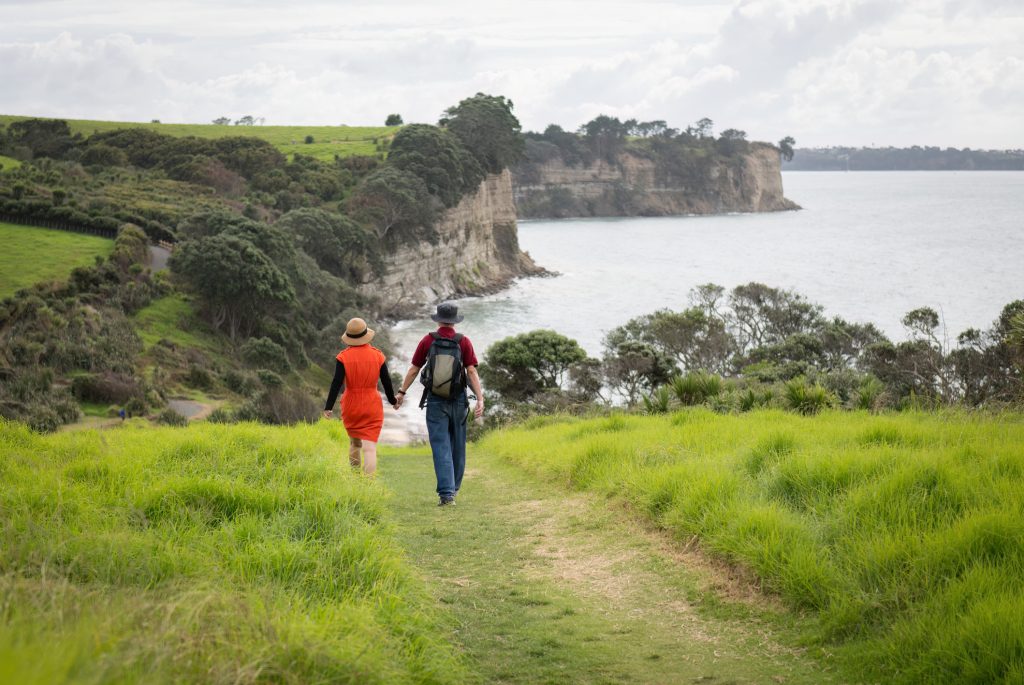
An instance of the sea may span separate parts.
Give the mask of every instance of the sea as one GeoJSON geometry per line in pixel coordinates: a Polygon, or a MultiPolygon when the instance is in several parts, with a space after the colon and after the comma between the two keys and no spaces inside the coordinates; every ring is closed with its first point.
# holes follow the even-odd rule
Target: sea
{"type": "MultiPolygon", "coordinates": [[[[895,341],[906,338],[901,317],[913,308],[929,306],[941,314],[942,332],[951,343],[967,327],[988,328],[1006,303],[1024,298],[1024,172],[787,172],[783,174],[785,195],[803,208],[786,212],[650,218],[607,218],[519,221],[519,245],[553,276],[522,279],[497,294],[455,300],[466,319],[462,326],[480,352],[503,337],[538,329],[551,329],[577,340],[591,355],[600,356],[605,333],[634,317],[663,308],[681,310],[689,305],[689,293],[698,284],[715,283],[728,289],[753,281],[796,291],[824,307],[826,314],[858,322],[872,322],[895,341]]],[[[418,339],[434,325],[425,318],[397,323],[391,330],[400,360],[407,360],[418,339]]]]}

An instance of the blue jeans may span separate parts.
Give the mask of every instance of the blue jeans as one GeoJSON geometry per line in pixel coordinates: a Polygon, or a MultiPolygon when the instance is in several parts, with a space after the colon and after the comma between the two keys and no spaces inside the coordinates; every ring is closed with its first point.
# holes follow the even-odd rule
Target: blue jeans
{"type": "Polygon", "coordinates": [[[437,483],[437,494],[442,497],[454,497],[461,485],[465,469],[466,453],[466,421],[468,401],[464,393],[450,400],[429,394],[426,408],[426,420],[437,483]]]}

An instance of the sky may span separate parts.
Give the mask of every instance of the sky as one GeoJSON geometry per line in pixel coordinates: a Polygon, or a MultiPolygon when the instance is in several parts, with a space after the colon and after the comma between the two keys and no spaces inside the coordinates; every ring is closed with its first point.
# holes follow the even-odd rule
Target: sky
{"type": "Polygon", "coordinates": [[[381,125],[389,113],[400,113],[406,121],[435,123],[446,107],[480,91],[510,98],[525,130],[541,130],[552,122],[571,130],[601,113],[624,118],[661,119],[680,129],[706,116],[720,129],[741,128],[753,139],[774,141],[791,134],[799,146],[858,145],[924,145],[1024,149],[1024,0],[634,0],[403,1],[397,0],[150,2],[143,0],[0,0],[0,113],[89,119],[206,123],[219,116],[254,115],[269,124],[381,125]]]}

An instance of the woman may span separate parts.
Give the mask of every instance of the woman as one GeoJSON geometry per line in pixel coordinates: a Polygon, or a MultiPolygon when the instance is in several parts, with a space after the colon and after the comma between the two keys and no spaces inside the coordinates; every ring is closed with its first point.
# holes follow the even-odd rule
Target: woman
{"type": "Polygon", "coordinates": [[[376,471],[376,448],[383,422],[383,409],[378,390],[378,380],[382,384],[389,403],[396,408],[397,403],[385,357],[381,351],[369,344],[375,334],[362,318],[354,318],[349,321],[341,340],[349,346],[337,355],[336,369],[324,411],[324,418],[330,418],[339,390],[344,382],[345,388],[341,400],[341,417],[350,440],[349,453],[350,466],[358,468],[362,462],[363,470],[368,476],[376,471]]]}

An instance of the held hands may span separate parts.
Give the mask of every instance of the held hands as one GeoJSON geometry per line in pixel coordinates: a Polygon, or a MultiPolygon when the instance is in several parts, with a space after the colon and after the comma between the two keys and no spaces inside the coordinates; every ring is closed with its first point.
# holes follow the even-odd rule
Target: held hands
{"type": "Polygon", "coordinates": [[[404,402],[405,397],[405,393],[399,393],[396,397],[396,402],[392,405],[395,410],[399,410],[404,402]]]}
{"type": "Polygon", "coordinates": [[[331,419],[333,415],[332,411],[330,410],[324,410],[323,413],[323,417],[326,419],[331,419]]]}

